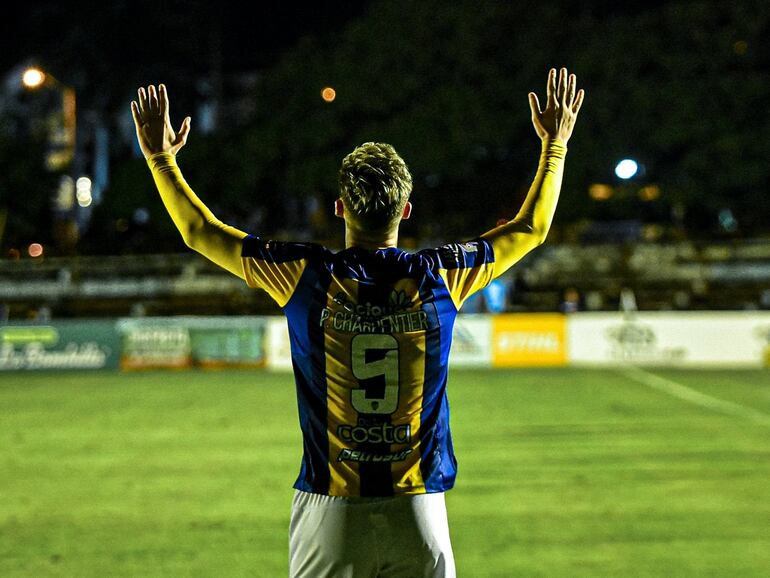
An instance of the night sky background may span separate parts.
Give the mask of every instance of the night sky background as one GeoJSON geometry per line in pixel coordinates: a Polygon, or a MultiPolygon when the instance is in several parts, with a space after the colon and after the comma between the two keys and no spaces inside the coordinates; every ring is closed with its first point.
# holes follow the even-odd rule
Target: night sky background
{"type": "Polygon", "coordinates": [[[169,87],[173,123],[192,115],[192,134],[178,161],[188,181],[222,220],[265,236],[311,239],[341,246],[342,226],[330,216],[339,162],[354,146],[370,139],[392,143],[413,170],[415,217],[401,229],[406,244],[419,245],[479,235],[501,217],[513,217],[533,176],[540,148],[529,118],[527,92],[535,90],[543,101],[548,68],[565,66],[575,73],[587,97],[571,142],[553,238],[580,241],[630,238],[654,224],[652,239],[757,237],[770,233],[770,113],[770,3],[760,1],[708,2],[514,2],[367,1],[259,4],[243,9],[230,2],[35,2],[9,9],[2,23],[3,112],[0,116],[0,208],[7,216],[1,251],[35,241],[55,243],[50,199],[59,176],[43,169],[44,144],[28,127],[40,106],[14,83],[25,65],[38,65],[78,91],[78,171],[88,175],[95,161],[94,129],[100,127],[109,133],[109,179],[99,203],[89,208],[73,251],[81,253],[113,253],[184,250],[134,143],[129,107],[138,86],[163,82],[169,87]],[[612,169],[625,156],[639,160],[645,171],[628,183],[619,182],[612,169]],[[591,184],[611,185],[613,197],[599,201],[588,195],[591,184]],[[327,104],[319,94],[326,85],[336,88],[337,100],[327,104]],[[652,185],[657,192],[645,201],[638,191],[652,185]]]}

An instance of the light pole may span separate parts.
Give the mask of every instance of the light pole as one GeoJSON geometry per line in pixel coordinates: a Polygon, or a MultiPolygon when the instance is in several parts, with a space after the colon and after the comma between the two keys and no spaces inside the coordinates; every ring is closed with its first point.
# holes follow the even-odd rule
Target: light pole
{"type": "MultiPolygon", "coordinates": [[[[45,158],[46,166],[49,171],[62,173],[58,189],[53,198],[54,225],[53,237],[60,250],[65,253],[73,252],[79,238],[79,213],[75,204],[75,188],[72,173],[79,168],[76,166],[77,146],[77,125],[76,92],[73,87],[61,82],[49,72],[35,66],[30,66],[23,71],[21,79],[23,85],[27,90],[35,91],[47,88],[58,93],[61,97],[61,113],[57,112],[48,123],[48,138],[49,148],[45,158]]],[[[80,207],[89,207],[91,203],[90,179],[86,188],[84,183],[78,182],[77,200],[80,207]]]]}
{"type": "Polygon", "coordinates": [[[76,98],[76,93],[74,88],[61,82],[48,72],[32,65],[23,71],[22,78],[22,83],[28,90],[37,90],[45,87],[49,87],[60,92],[62,99],[61,105],[62,111],[61,123],[52,128],[49,140],[51,148],[46,158],[46,164],[50,171],[64,170],[71,165],[75,157],[77,125],[76,98]]]}

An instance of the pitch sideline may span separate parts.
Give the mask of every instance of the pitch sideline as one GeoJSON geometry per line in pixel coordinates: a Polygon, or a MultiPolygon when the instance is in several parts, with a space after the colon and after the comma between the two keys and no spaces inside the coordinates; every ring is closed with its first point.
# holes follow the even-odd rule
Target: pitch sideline
{"type": "Polygon", "coordinates": [[[696,405],[718,412],[749,419],[763,425],[770,426],[770,416],[755,409],[707,395],[670,379],[664,378],[644,370],[636,366],[628,365],[618,370],[622,375],[636,382],[696,405]]]}

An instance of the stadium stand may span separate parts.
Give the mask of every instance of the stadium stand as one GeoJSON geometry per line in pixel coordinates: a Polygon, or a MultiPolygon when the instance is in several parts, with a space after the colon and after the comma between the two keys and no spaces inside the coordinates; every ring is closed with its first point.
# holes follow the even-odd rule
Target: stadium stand
{"type": "MultiPolygon", "coordinates": [[[[566,292],[580,295],[579,308],[583,310],[616,310],[623,288],[633,289],[640,310],[711,310],[770,309],[770,240],[755,241],[599,244],[547,244],[527,257],[507,275],[509,290],[509,309],[513,311],[559,311],[566,292]]],[[[248,289],[242,282],[195,254],[173,254],[7,260],[0,261],[0,301],[11,318],[32,318],[42,308],[49,308],[55,317],[197,314],[270,314],[279,312],[266,294],[248,289]]]]}

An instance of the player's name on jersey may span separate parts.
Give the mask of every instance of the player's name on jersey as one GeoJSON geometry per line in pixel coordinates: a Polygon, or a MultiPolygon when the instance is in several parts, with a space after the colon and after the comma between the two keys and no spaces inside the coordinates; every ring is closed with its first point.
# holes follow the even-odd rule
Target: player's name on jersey
{"type": "Polygon", "coordinates": [[[408,312],[392,313],[380,316],[364,316],[347,311],[334,311],[329,308],[324,308],[320,313],[319,326],[330,327],[337,331],[348,333],[401,333],[427,330],[429,326],[427,313],[421,310],[408,312]]]}

